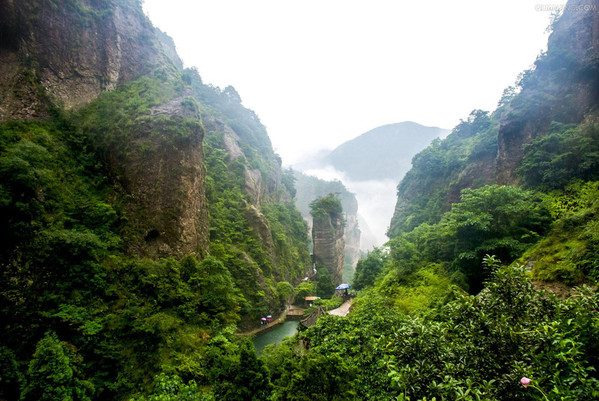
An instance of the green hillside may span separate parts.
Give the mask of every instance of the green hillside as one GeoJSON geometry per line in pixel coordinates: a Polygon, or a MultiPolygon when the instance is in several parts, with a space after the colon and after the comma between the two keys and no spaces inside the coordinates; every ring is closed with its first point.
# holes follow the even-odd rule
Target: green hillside
{"type": "Polygon", "coordinates": [[[256,114],[242,106],[240,97],[232,86],[222,89],[203,83],[196,69],[183,70],[170,41],[150,24],[136,0],[109,0],[89,3],[70,0],[65,8],[52,2],[0,2],[0,12],[7,18],[0,35],[0,66],[9,78],[0,87],[3,104],[0,115],[0,217],[3,243],[0,248],[0,400],[126,400],[162,388],[193,379],[202,387],[195,399],[220,399],[234,388],[234,370],[247,366],[249,340],[234,333],[259,327],[260,317],[279,314],[311,264],[307,226],[293,202],[293,177],[281,169],[281,162],[256,114]],[[59,70],[61,77],[49,91],[43,83],[59,70]],[[61,28],[64,43],[45,42],[61,28]],[[25,48],[29,52],[27,62],[20,61],[25,48]]]}

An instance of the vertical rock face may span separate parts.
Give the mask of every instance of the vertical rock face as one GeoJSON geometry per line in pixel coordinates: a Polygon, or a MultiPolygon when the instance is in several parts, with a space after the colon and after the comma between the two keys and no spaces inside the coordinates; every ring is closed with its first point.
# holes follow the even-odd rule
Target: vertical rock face
{"type": "Polygon", "coordinates": [[[127,220],[125,228],[125,237],[129,253],[154,259],[171,256],[179,258],[188,254],[204,254],[208,247],[208,217],[205,193],[205,173],[202,141],[204,133],[197,113],[183,107],[184,97],[179,97],[153,109],[147,123],[135,127],[136,137],[125,157],[113,161],[113,171],[118,171],[128,199],[126,208],[127,220]],[[181,138],[175,139],[165,134],[173,127],[178,127],[181,138]]]}
{"type": "Polygon", "coordinates": [[[76,108],[86,104],[104,91],[113,89],[119,84],[133,80],[152,71],[159,66],[183,67],[175,52],[167,48],[168,40],[157,33],[135,0],[116,1],[104,0],[21,1],[9,0],[0,0],[0,61],[3,65],[3,80],[7,77],[5,84],[16,84],[20,95],[2,90],[3,97],[0,102],[0,120],[44,118],[47,114],[48,97],[56,99],[66,109],[76,108]]]}
{"type": "MultiPolygon", "coordinates": [[[[203,125],[208,133],[222,135],[223,146],[232,160],[238,160],[243,166],[242,174],[244,181],[243,191],[253,205],[259,208],[262,204],[267,204],[292,201],[289,193],[281,187],[281,162],[272,150],[269,138],[264,131],[262,140],[267,141],[269,149],[265,151],[263,148],[259,156],[262,160],[258,163],[264,164],[263,169],[255,168],[256,151],[257,147],[246,138],[241,136],[228,124],[224,121],[211,115],[203,115],[203,125]]],[[[261,133],[253,133],[259,137],[261,133]]],[[[259,127],[263,128],[260,123],[259,127]]]]}
{"type": "Polygon", "coordinates": [[[498,136],[497,181],[503,185],[518,182],[514,172],[524,157],[523,146],[535,138],[546,134],[552,121],[564,123],[580,123],[588,113],[595,109],[599,101],[599,0],[575,0],[569,2],[562,17],[558,20],[548,42],[548,52],[538,59],[533,70],[524,80],[521,93],[514,98],[509,109],[502,118],[498,136]]]}
{"type": "Polygon", "coordinates": [[[153,258],[205,253],[208,248],[208,216],[205,192],[205,173],[202,141],[204,133],[198,110],[189,90],[164,97],[142,113],[127,115],[127,125],[119,122],[119,113],[127,113],[130,105],[121,104],[123,97],[115,97],[113,106],[95,114],[88,110],[94,100],[111,91],[118,93],[122,85],[145,76],[165,92],[169,76],[175,76],[182,66],[170,38],[154,28],[143,12],[138,0],[54,0],[32,1],[0,0],[0,122],[15,119],[22,120],[51,119],[50,110],[54,107],[82,112],[93,121],[102,121],[106,126],[96,129],[97,123],[82,129],[103,157],[115,187],[127,197],[117,201],[123,205],[124,216],[123,237],[129,254],[153,258]]]}
{"type": "MultiPolygon", "coordinates": [[[[350,192],[340,181],[326,181],[313,176],[306,175],[298,171],[293,171],[296,182],[296,204],[303,217],[311,230],[312,226],[312,218],[309,204],[317,198],[325,196],[330,193],[334,193],[338,196],[343,208],[345,220],[344,234],[345,252],[345,262],[350,264],[354,270],[361,256],[360,250],[361,240],[361,232],[358,223],[358,202],[354,194],[350,192]]],[[[351,275],[354,271],[344,272],[351,275]]]]}
{"type": "Polygon", "coordinates": [[[313,217],[312,235],[314,248],[313,252],[316,265],[326,266],[331,274],[331,279],[336,286],[341,283],[342,279],[344,260],[344,250],[345,246],[344,239],[344,223],[341,214],[330,213],[313,217]]]}

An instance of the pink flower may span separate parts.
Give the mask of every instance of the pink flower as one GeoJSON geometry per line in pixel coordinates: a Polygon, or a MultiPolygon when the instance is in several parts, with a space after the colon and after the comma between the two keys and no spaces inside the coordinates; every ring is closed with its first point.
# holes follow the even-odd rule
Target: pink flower
{"type": "Polygon", "coordinates": [[[521,382],[521,383],[526,389],[531,382],[531,380],[530,379],[526,377],[522,377],[521,382]]]}

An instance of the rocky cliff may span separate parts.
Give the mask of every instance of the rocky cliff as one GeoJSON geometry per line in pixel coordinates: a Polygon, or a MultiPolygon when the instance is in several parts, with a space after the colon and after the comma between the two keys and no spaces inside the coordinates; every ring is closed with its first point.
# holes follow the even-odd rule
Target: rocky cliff
{"type": "Polygon", "coordinates": [[[517,171],[526,155],[526,146],[550,133],[551,127],[556,125],[569,126],[596,122],[599,102],[599,1],[574,0],[567,3],[562,16],[555,21],[549,38],[547,51],[539,56],[533,68],[524,72],[509,96],[505,96],[492,114],[475,109],[467,119],[456,126],[445,140],[436,142],[413,158],[412,167],[398,187],[398,200],[388,234],[392,237],[412,229],[422,223],[436,223],[444,212],[459,200],[460,191],[465,188],[475,188],[489,184],[519,184],[521,179],[517,171]]]}
{"type": "Polygon", "coordinates": [[[567,3],[562,16],[554,23],[553,31],[549,38],[547,52],[539,56],[533,69],[525,72],[521,81],[521,92],[511,101],[509,106],[502,115],[499,128],[496,173],[498,183],[504,184],[519,182],[514,170],[519,166],[524,154],[523,146],[536,138],[548,134],[551,122],[558,122],[568,124],[578,124],[598,108],[599,102],[599,0],[574,0],[567,3]]]}
{"type": "Polygon", "coordinates": [[[318,268],[324,267],[329,271],[333,283],[337,285],[342,282],[344,261],[344,227],[343,210],[340,201],[332,194],[320,198],[311,203],[313,222],[312,233],[314,262],[318,268]]]}
{"type": "Polygon", "coordinates": [[[273,311],[280,306],[274,287],[277,281],[298,282],[310,265],[306,229],[292,204],[293,180],[286,178],[281,168],[281,160],[274,152],[266,130],[254,112],[243,107],[238,93],[231,87],[221,89],[204,83],[195,69],[184,69],[170,38],[155,28],[144,14],[138,0],[106,0],[24,1],[0,0],[0,74],[0,121],[53,121],[60,118],[77,139],[77,151],[92,152],[98,171],[107,177],[106,202],[117,210],[123,250],[130,256],[157,259],[192,254],[202,259],[210,253],[227,262],[238,287],[258,314],[257,306],[273,311]]]}
{"type": "Polygon", "coordinates": [[[24,1],[2,0],[0,4],[0,61],[3,75],[0,106],[0,121],[12,118],[27,119],[43,117],[48,113],[48,97],[54,100],[67,109],[82,107],[104,91],[114,89],[120,84],[131,81],[160,67],[182,68],[170,39],[156,30],[145,16],[135,0],[104,0],[24,1]]]}
{"type": "Polygon", "coordinates": [[[326,181],[313,176],[310,176],[294,170],[293,172],[295,180],[296,194],[295,200],[297,207],[308,224],[309,228],[312,229],[312,216],[310,213],[310,203],[319,198],[331,193],[336,194],[340,201],[343,209],[345,224],[344,230],[345,256],[344,273],[343,275],[344,281],[350,281],[356,266],[361,256],[360,248],[361,244],[361,232],[358,223],[358,210],[359,206],[355,194],[351,193],[341,181],[326,181]]]}
{"type": "MultiPolygon", "coordinates": [[[[254,112],[243,107],[238,93],[230,86],[223,90],[203,83],[196,69],[183,69],[170,38],[152,27],[142,11],[140,0],[0,0],[0,226],[0,266],[0,360],[8,356],[9,369],[1,368],[0,400],[37,399],[63,390],[59,398],[115,400],[135,398],[150,391],[155,376],[166,367],[176,376],[207,379],[208,370],[220,362],[206,359],[207,354],[223,355],[213,339],[234,343],[233,330],[254,328],[268,314],[276,316],[310,265],[307,226],[292,203],[293,179],[283,171],[265,130],[254,112]],[[36,346],[51,338],[60,347],[61,371],[69,372],[69,383],[53,381],[54,374],[27,374],[27,366],[38,364],[36,346]]],[[[55,362],[42,357],[41,370],[56,372],[55,362]]]]}
{"type": "Polygon", "coordinates": [[[202,144],[203,132],[198,109],[190,98],[192,92],[174,88],[172,79],[182,67],[171,40],[153,27],[135,0],[111,1],[107,0],[85,1],[67,0],[61,4],[49,0],[36,2],[1,0],[0,5],[0,69],[4,78],[0,84],[0,121],[50,119],[57,110],[76,110],[76,126],[86,135],[107,167],[117,189],[125,197],[123,234],[128,252],[134,255],[155,258],[207,252],[208,226],[202,144]],[[129,87],[122,86],[145,76],[151,78],[129,87]],[[136,98],[140,104],[125,107],[124,103],[136,98]],[[172,137],[175,130],[180,137],[172,137]]]}

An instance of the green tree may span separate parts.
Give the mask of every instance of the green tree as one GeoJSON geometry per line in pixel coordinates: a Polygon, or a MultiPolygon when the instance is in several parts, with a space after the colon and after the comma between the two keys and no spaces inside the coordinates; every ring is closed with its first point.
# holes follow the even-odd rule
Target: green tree
{"type": "Polygon", "coordinates": [[[336,355],[325,356],[314,352],[312,352],[302,358],[296,371],[287,373],[287,377],[283,377],[283,380],[288,380],[288,386],[284,388],[278,388],[273,398],[275,400],[298,401],[343,401],[356,400],[355,382],[356,372],[345,364],[340,356],[336,355]]]}
{"type": "Polygon", "coordinates": [[[480,267],[480,262],[487,254],[496,256],[501,260],[508,263],[516,259],[532,244],[539,240],[549,227],[551,220],[550,215],[542,200],[533,193],[516,187],[492,185],[474,189],[466,189],[462,191],[461,202],[453,205],[451,211],[446,213],[439,226],[447,228],[448,240],[454,248],[453,265],[468,276],[472,291],[478,291],[486,274],[480,267]]]}
{"type": "Polygon", "coordinates": [[[315,200],[310,203],[310,213],[314,219],[322,219],[328,217],[332,219],[338,218],[342,218],[343,209],[340,201],[335,194],[330,193],[326,196],[321,197],[315,200]]]}
{"type": "Polygon", "coordinates": [[[368,286],[372,286],[380,273],[382,272],[386,257],[380,248],[376,248],[369,252],[366,257],[358,261],[352,287],[356,290],[360,290],[368,286]]]}
{"type": "Polygon", "coordinates": [[[311,296],[315,293],[314,284],[311,282],[301,282],[294,290],[294,296],[295,294],[294,301],[295,303],[300,305],[304,303],[304,298],[307,296],[311,296]]]}
{"type": "Polygon", "coordinates": [[[73,367],[68,354],[55,333],[49,332],[40,340],[28,368],[26,378],[26,384],[21,395],[21,401],[56,401],[89,400],[93,388],[89,382],[81,381],[75,376],[73,367]]]}
{"type": "Polygon", "coordinates": [[[196,382],[192,380],[185,384],[178,375],[169,375],[162,373],[155,378],[153,390],[150,395],[146,396],[134,397],[129,401],[211,401],[215,399],[210,394],[206,394],[196,382]]]}
{"type": "Polygon", "coordinates": [[[316,283],[316,295],[322,298],[330,298],[334,295],[335,291],[335,286],[332,281],[331,276],[328,270],[325,266],[318,266],[317,270],[316,283]]]}
{"type": "Polygon", "coordinates": [[[268,399],[272,389],[268,371],[262,361],[257,358],[253,345],[248,341],[241,345],[239,363],[234,371],[232,383],[233,385],[223,399],[229,400],[250,401],[259,401],[268,399]]]}
{"type": "Polygon", "coordinates": [[[525,156],[516,172],[523,178],[526,185],[531,188],[556,189],[564,188],[575,179],[590,180],[597,180],[599,176],[599,124],[587,125],[580,128],[574,128],[570,125],[559,124],[554,122],[551,126],[551,133],[538,137],[524,147],[525,156]]]}
{"type": "Polygon", "coordinates": [[[17,399],[18,397],[20,385],[23,379],[18,367],[18,363],[14,354],[11,350],[4,346],[0,346],[0,398],[13,399],[17,399]]]}
{"type": "Polygon", "coordinates": [[[290,300],[293,295],[294,290],[292,285],[289,282],[283,281],[277,283],[276,287],[276,291],[282,306],[283,306],[290,300]]]}
{"type": "Polygon", "coordinates": [[[201,307],[200,312],[207,315],[207,318],[214,321],[217,326],[225,326],[235,323],[239,320],[239,314],[243,300],[239,292],[235,287],[230,273],[223,263],[215,258],[209,257],[200,262],[197,274],[190,278],[190,284],[199,291],[199,300],[201,307]]]}

